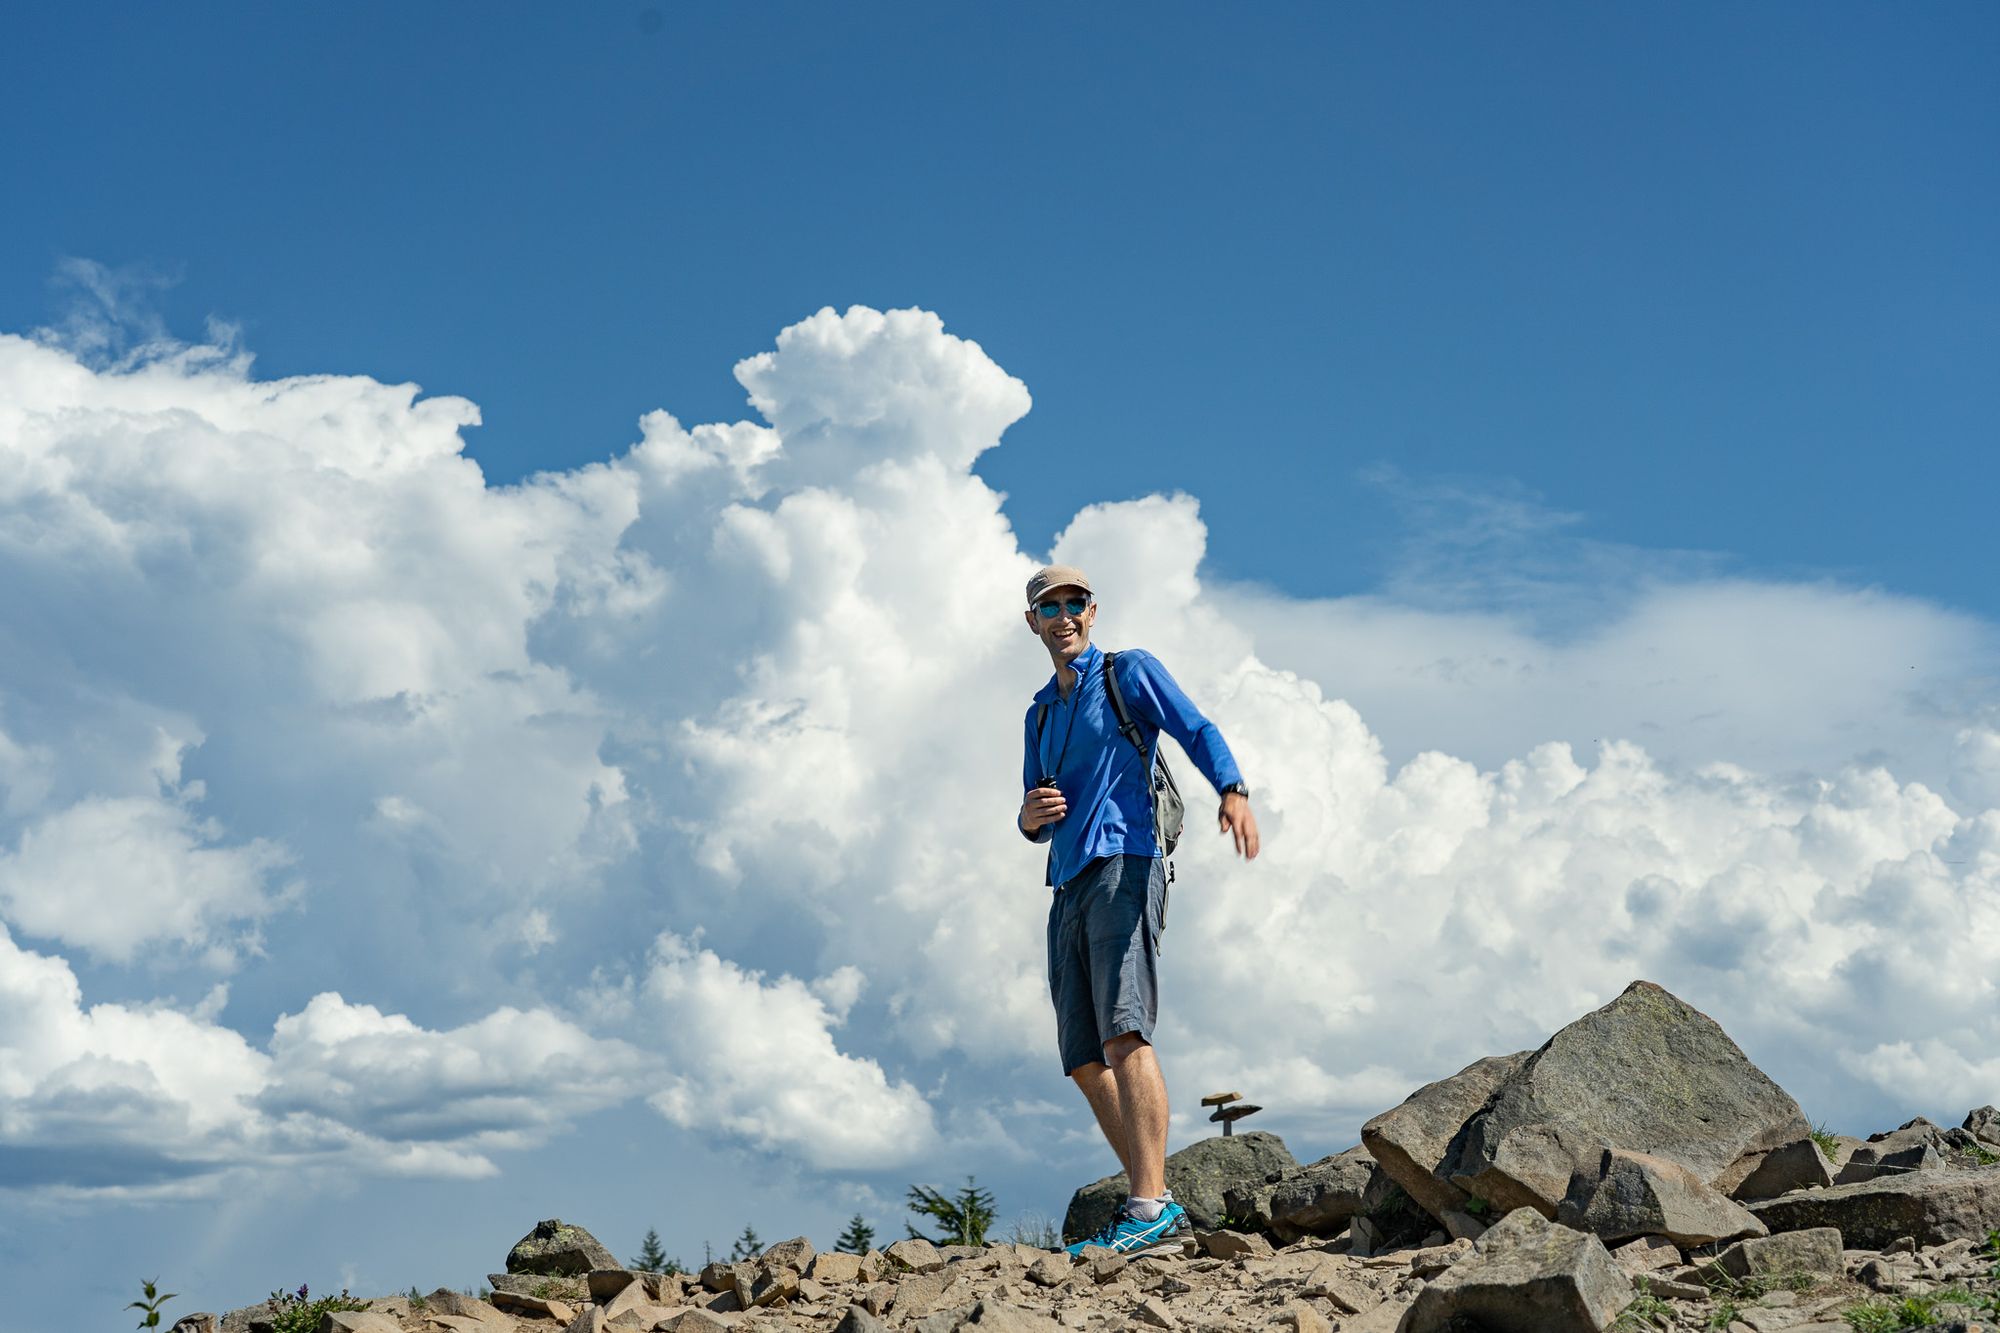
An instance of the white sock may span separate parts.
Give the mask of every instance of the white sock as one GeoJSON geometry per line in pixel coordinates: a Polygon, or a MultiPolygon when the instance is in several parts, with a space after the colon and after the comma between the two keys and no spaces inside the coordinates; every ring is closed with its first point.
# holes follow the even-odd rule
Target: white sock
{"type": "Polygon", "coordinates": [[[1171,1198],[1170,1194],[1159,1198],[1147,1198],[1133,1197],[1128,1200],[1127,1209],[1130,1214],[1142,1221],[1149,1222],[1157,1220],[1171,1198]]]}

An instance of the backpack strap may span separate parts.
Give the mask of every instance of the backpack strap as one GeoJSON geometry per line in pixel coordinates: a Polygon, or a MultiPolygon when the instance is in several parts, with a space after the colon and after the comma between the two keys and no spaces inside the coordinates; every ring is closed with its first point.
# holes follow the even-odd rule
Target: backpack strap
{"type": "Polygon", "coordinates": [[[1151,758],[1140,730],[1129,714],[1115,674],[1116,653],[1105,653],[1104,666],[1106,690],[1121,732],[1140,752],[1143,758],[1151,758]]]}

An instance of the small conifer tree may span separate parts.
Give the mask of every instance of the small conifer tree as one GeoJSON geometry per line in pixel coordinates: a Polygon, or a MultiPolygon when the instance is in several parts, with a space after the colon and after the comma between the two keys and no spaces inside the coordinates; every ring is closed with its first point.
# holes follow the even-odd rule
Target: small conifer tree
{"type": "Polygon", "coordinates": [[[875,1231],[858,1212],[850,1220],[846,1229],[835,1242],[835,1251],[855,1254],[864,1254],[874,1247],[875,1231]]]}
{"type": "Polygon", "coordinates": [[[639,1255],[629,1261],[630,1268],[634,1271],[657,1273],[676,1273],[682,1271],[678,1262],[666,1254],[662,1247],[656,1230],[649,1228],[644,1238],[639,1255]]]}
{"type": "Polygon", "coordinates": [[[750,1225],[746,1224],[745,1228],[732,1247],[730,1258],[733,1263],[755,1258],[763,1249],[760,1239],[750,1225]]]}
{"type": "Polygon", "coordinates": [[[933,1188],[912,1185],[908,1197],[910,1210],[935,1220],[945,1229],[939,1237],[926,1237],[912,1226],[907,1227],[910,1237],[930,1240],[938,1244],[983,1245],[986,1233],[996,1217],[995,1199],[991,1192],[977,1188],[974,1177],[968,1176],[966,1185],[952,1197],[933,1188]]]}

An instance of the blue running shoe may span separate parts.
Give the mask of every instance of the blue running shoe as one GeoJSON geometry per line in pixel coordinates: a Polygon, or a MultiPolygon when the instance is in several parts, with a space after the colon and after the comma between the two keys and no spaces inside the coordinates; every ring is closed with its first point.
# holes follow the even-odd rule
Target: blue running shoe
{"type": "Polygon", "coordinates": [[[1080,1257],[1087,1247],[1101,1247],[1117,1254],[1135,1257],[1147,1254],[1179,1253],[1186,1238],[1193,1232],[1184,1207],[1169,1198],[1157,1219],[1145,1221],[1135,1216],[1122,1206],[1105,1228],[1096,1234],[1065,1248],[1072,1257],[1080,1257]]]}

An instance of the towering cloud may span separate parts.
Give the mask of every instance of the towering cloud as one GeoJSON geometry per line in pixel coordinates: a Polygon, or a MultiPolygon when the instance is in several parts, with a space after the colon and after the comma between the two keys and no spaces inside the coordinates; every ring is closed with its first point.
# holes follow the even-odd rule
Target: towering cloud
{"type": "Polygon", "coordinates": [[[1985,977],[2000,925],[1999,701],[1970,669],[1996,645],[1991,625],[1890,593],[1708,577],[1596,578],[1590,623],[1468,593],[1464,569],[1418,559],[1379,596],[1318,602],[1207,581],[1198,501],[1182,494],[1083,507],[1049,553],[1024,551],[974,464],[1030,406],[1026,388],[924,311],[817,313],[737,368],[759,420],[688,426],[658,411],[614,460],[494,488],[461,450],[473,406],[354,376],[259,381],[244,359],[194,349],[111,370],[23,338],[0,340],[0,886],[0,1184],[73,1190],[199,1190],[231,1171],[310,1161],[401,1173],[478,1174],[599,1107],[630,1101],[811,1168],[858,1172],[922,1163],[963,1136],[1018,1136],[1022,1074],[1056,1089],[1037,854],[1014,833],[1020,717],[1047,664],[1018,616],[1024,578],[1047,555],[1088,566],[1103,592],[1099,640],[1154,649],[1229,734],[1263,809],[1267,855],[1244,866],[1195,824],[1168,928],[1165,1028],[1177,1086],[1245,1081],[1288,1122],[1330,1135],[1473,1055],[1518,1047],[1645,975],[1707,1007],[1821,1117],[1988,1099],[1999,1022],[1985,977]]]}

